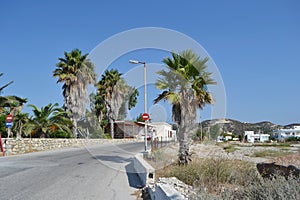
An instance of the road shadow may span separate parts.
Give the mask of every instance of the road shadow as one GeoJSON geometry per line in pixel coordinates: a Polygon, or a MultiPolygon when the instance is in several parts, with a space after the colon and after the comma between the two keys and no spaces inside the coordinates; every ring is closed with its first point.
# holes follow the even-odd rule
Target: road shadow
{"type": "Polygon", "coordinates": [[[130,162],[130,159],[129,158],[125,158],[120,156],[112,156],[100,155],[98,156],[93,156],[93,159],[99,160],[112,162],[117,163],[125,163],[130,162]]]}
{"type": "Polygon", "coordinates": [[[134,159],[132,158],[126,158],[119,156],[113,156],[100,155],[96,156],[93,156],[93,160],[94,159],[101,161],[105,161],[117,163],[128,163],[125,167],[126,174],[128,179],[129,186],[134,188],[139,189],[143,188],[142,181],[141,181],[139,176],[134,167],[134,159]]]}
{"type": "Polygon", "coordinates": [[[138,177],[138,173],[135,171],[134,166],[134,160],[135,159],[131,158],[130,157],[129,162],[125,167],[126,172],[128,180],[130,187],[137,188],[135,189],[139,189],[143,188],[142,183],[139,176],[138,177]]]}

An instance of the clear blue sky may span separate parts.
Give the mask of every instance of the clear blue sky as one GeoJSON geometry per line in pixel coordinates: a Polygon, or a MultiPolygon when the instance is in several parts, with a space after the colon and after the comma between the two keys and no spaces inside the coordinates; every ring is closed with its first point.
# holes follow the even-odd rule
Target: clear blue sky
{"type": "MultiPolygon", "coordinates": [[[[38,0],[18,1],[0,1],[0,72],[5,73],[0,79],[0,86],[13,79],[14,84],[5,89],[2,95],[15,95],[28,98],[30,104],[44,106],[51,102],[58,102],[62,105],[63,100],[61,87],[52,76],[58,57],[63,57],[63,52],[78,48],[87,53],[91,51],[100,43],[113,35],[133,28],[152,27],[162,27],[178,31],[194,39],[205,48],[216,64],[224,81],[227,99],[227,117],[247,122],[257,122],[265,120],[280,124],[286,124],[300,122],[300,94],[299,90],[300,72],[299,56],[300,50],[300,3],[296,0],[279,1],[275,0],[258,1],[240,1],[236,0],[222,1],[139,1],[135,0],[129,1],[60,1],[56,0],[42,1],[38,0]]],[[[137,59],[145,58],[149,61],[159,63],[166,53],[157,51],[153,52],[141,51],[135,55],[137,59]]],[[[132,68],[136,67],[128,63],[126,59],[120,58],[116,63],[121,65],[120,61],[124,61],[123,67],[132,68]]],[[[133,117],[142,111],[142,100],[132,115],[133,117]]],[[[150,108],[155,92],[150,91],[148,102],[150,108]]],[[[209,114],[203,114],[203,119],[209,119],[209,114]]],[[[117,68],[122,66],[111,66],[117,68]]]]}

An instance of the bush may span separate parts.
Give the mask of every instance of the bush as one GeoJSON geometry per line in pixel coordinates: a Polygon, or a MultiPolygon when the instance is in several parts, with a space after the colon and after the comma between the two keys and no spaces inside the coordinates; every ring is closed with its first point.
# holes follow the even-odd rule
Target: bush
{"type": "Polygon", "coordinates": [[[250,162],[235,160],[228,160],[221,158],[210,158],[208,159],[195,159],[188,165],[173,165],[163,169],[157,172],[157,176],[176,177],[180,180],[189,185],[192,185],[196,188],[205,188],[209,192],[216,192],[219,186],[223,184],[233,184],[246,185],[253,180],[253,176],[256,172],[255,166],[250,162]]]}
{"type": "Polygon", "coordinates": [[[285,140],[288,142],[295,142],[300,141],[300,137],[290,137],[285,140]]]}
{"type": "Polygon", "coordinates": [[[98,128],[100,129],[94,129],[93,132],[92,131],[89,137],[93,139],[104,138],[105,138],[105,136],[104,132],[102,128],[98,128]]]}
{"type": "Polygon", "coordinates": [[[235,196],[238,196],[243,198],[244,199],[252,199],[261,200],[270,199],[268,200],[283,199],[287,200],[291,199],[295,200],[300,199],[300,195],[299,180],[296,179],[291,177],[287,180],[282,176],[277,176],[270,179],[259,179],[256,181],[241,189],[240,191],[236,192],[235,196]]]}
{"type": "Polygon", "coordinates": [[[108,134],[106,133],[104,137],[106,139],[112,139],[110,134],[108,134]]]}
{"type": "Polygon", "coordinates": [[[231,153],[235,151],[239,149],[235,147],[237,145],[226,145],[228,146],[224,146],[223,149],[226,151],[224,152],[231,153]]]}
{"type": "Polygon", "coordinates": [[[270,179],[263,179],[257,172],[253,164],[249,162],[236,160],[228,160],[221,158],[216,159],[195,159],[188,165],[173,165],[158,171],[155,176],[159,177],[163,176],[170,177],[174,176],[189,185],[193,185],[197,194],[190,199],[222,199],[226,200],[235,199],[264,200],[291,199],[296,200],[300,198],[299,178],[290,177],[286,180],[284,176],[277,176],[270,179]]]}
{"type": "Polygon", "coordinates": [[[50,133],[49,137],[52,138],[73,138],[73,135],[70,133],[65,132],[60,130],[58,130],[52,133],[50,133]]]}

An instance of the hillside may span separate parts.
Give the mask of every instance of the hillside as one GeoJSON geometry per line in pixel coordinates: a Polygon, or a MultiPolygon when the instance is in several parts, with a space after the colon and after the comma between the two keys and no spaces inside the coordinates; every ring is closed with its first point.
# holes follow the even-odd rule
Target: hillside
{"type": "Polygon", "coordinates": [[[252,131],[271,134],[273,130],[275,130],[279,128],[283,128],[284,126],[279,125],[266,121],[255,123],[248,123],[230,119],[215,119],[211,120],[207,120],[200,123],[200,127],[202,124],[203,131],[207,133],[209,129],[216,126],[220,129],[220,133],[224,133],[231,132],[236,135],[243,135],[245,131],[252,131]]]}

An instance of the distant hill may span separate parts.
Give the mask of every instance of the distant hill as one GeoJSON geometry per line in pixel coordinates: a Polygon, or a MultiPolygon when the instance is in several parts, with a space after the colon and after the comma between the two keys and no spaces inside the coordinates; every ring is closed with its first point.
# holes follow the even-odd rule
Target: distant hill
{"type": "Polygon", "coordinates": [[[243,135],[245,131],[253,131],[257,133],[259,132],[262,133],[271,134],[273,130],[279,129],[280,128],[284,128],[284,126],[279,125],[266,121],[255,123],[246,123],[231,119],[214,119],[212,120],[207,120],[200,123],[200,127],[202,124],[202,126],[204,132],[208,132],[210,128],[214,126],[218,126],[220,128],[220,132],[223,133],[231,132],[236,135],[243,135]]]}

